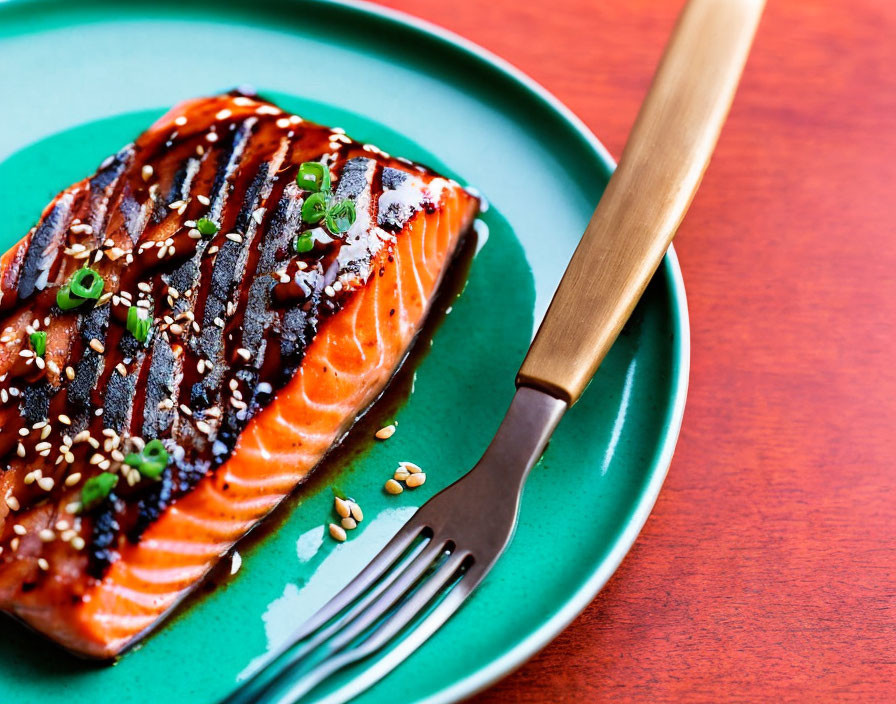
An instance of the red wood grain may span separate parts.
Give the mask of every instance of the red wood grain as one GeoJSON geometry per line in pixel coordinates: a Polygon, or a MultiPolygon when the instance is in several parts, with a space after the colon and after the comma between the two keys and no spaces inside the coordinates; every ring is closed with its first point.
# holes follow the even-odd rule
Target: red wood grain
{"type": "MultiPolygon", "coordinates": [[[[896,235],[896,4],[890,0],[770,0],[738,97],[710,168],[676,240],[688,291],[692,328],[692,383],[680,441],[665,488],[637,544],[602,593],[561,637],[517,672],[474,700],[476,704],[603,701],[896,701],[896,235]]],[[[499,0],[383,0],[388,4],[452,29],[508,59],[547,87],[583,118],[618,156],[682,0],[554,0],[549,4],[499,0]]]]}

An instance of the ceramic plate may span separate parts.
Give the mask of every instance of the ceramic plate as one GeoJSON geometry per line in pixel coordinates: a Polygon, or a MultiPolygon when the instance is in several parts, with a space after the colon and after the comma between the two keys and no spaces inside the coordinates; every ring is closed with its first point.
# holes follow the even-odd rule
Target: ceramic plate
{"type": "MultiPolygon", "coordinates": [[[[247,84],[309,119],[344,128],[357,138],[440,169],[481,190],[490,203],[476,246],[468,249],[468,283],[449,287],[421,344],[385,399],[289,505],[239,548],[243,567],[233,579],[218,578],[162,629],[112,667],[87,664],[57,650],[11,621],[0,620],[0,698],[4,702],[204,703],[216,701],[231,690],[262,656],[345,582],[424,501],[471,466],[487,444],[513,394],[515,372],[613,167],[607,153],[583,125],[543,90],[498,59],[454,36],[373,6],[319,2],[13,1],[0,4],[0,95],[4,96],[0,142],[0,245],[4,250],[26,232],[55,192],[84,176],[175,101],[247,84]],[[362,504],[367,518],[346,544],[337,545],[325,534],[335,485],[362,504]],[[417,461],[429,474],[425,486],[393,498],[381,491],[398,460],[417,461]],[[395,420],[399,430],[390,441],[373,444],[372,429],[395,420]]],[[[685,298],[678,265],[670,253],[588,391],[566,417],[526,486],[515,541],[473,599],[400,669],[359,698],[358,702],[443,702],[456,700],[494,681],[545,645],[595,596],[632,544],[658,494],[671,457],[682,414],[688,371],[688,332],[685,298]]]]}

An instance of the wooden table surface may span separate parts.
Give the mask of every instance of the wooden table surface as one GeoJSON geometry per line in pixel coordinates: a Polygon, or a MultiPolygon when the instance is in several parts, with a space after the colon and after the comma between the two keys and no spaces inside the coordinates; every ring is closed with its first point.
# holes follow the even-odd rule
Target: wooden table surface
{"type": "MultiPolygon", "coordinates": [[[[477,704],[606,701],[896,701],[896,218],[896,1],[770,0],[741,87],[712,163],[676,241],[687,288],[692,328],[692,371],[683,429],[666,485],[638,541],[606,588],[564,633],[521,669],[473,700],[477,704]]],[[[549,4],[509,0],[382,0],[386,4],[442,25],[492,50],[542,83],[582,118],[618,157],[682,0],[552,0],[549,4]]]]}

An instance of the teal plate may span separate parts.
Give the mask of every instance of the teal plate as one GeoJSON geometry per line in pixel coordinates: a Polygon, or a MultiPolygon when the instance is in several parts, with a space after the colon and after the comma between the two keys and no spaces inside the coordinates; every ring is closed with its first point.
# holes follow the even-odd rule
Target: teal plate
{"type": "MultiPolygon", "coordinates": [[[[487,443],[512,395],[514,374],[613,167],[608,155],[587,128],[546,92],[497,58],[446,32],[374,6],[318,2],[124,2],[15,0],[0,4],[0,95],[4,96],[0,149],[0,247],[6,248],[24,234],[56,191],[92,172],[104,157],[131,139],[166,107],[182,99],[249,84],[311,120],[344,127],[352,136],[441,169],[482,190],[492,206],[482,217],[490,232],[471,251],[468,282],[443,296],[432,329],[387,395],[303,490],[259,532],[239,547],[243,567],[233,579],[218,578],[162,629],[112,667],[87,664],[63,653],[9,620],[0,620],[0,702],[212,703],[230,691],[261,658],[368,560],[415,508],[473,464],[487,443]],[[367,517],[345,545],[326,537],[334,484],[360,501],[367,517]],[[429,479],[423,487],[392,498],[380,489],[399,459],[425,466],[429,479]],[[372,444],[372,428],[397,419],[399,432],[387,442],[372,444]]],[[[660,490],[680,426],[688,376],[688,326],[684,290],[676,260],[670,252],[626,328],[580,402],[568,414],[526,486],[515,540],[479,591],[433,639],[357,702],[443,702],[457,700],[495,681],[544,646],[590,602],[632,545],[660,490]]]]}

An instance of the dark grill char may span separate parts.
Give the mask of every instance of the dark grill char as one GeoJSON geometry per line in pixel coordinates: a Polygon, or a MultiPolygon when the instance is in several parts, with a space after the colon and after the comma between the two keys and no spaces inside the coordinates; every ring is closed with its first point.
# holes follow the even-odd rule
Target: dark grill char
{"type": "Polygon", "coordinates": [[[72,408],[71,416],[76,430],[81,430],[90,423],[93,411],[96,407],[93,400],[93,392],[104,367],[105,357],[89,347],[91,339],[104,340],[110,314],[108,305],[91,309],[80,318],[81,359],[75,365],[75,377],[68,386],[68,394],[67,399],[72,408]]]}
{"type": "Polygon", "coordinates": [[[45,283],[40,280],[41,274],[46,274],[60,250],[66,229],[70,223],[73,198],[70,194],[60,200],[35,230],[24,259],[18,286],[18,299],[25,299],[44,287],[45,283]]]}
{"type": "Polygon", "coordinates": [[[179,366],[169,344],[160,336],[155,336],[152,345],[150,366],[145,388],[144,421],[142,427],[142,437],[147,440],[165,437],[170,434],[176,415],[176,410],[160,408],[163,400],[171,397],[179,384],[179,366]]]}
{"type": "Polygon", "coordinates": [[[118,503],[116,493],[111,493],[106,502],[95,510],[90,545],[88,568],[88,574],[97,579],[101,579],[105,571],[115,558],[115,552],[113,548],[116,542],[120,527],[116,517],[116,504],[118,503]]]}

